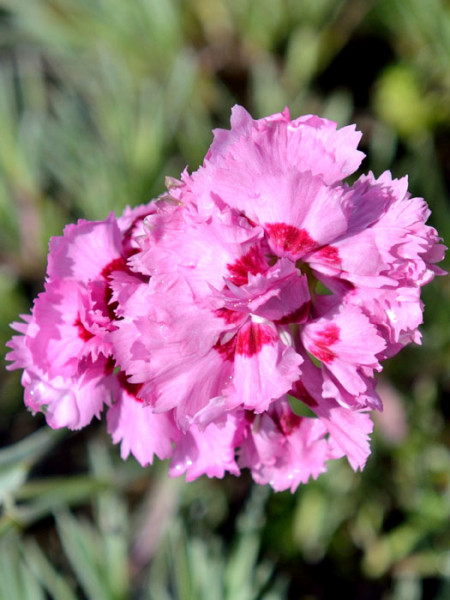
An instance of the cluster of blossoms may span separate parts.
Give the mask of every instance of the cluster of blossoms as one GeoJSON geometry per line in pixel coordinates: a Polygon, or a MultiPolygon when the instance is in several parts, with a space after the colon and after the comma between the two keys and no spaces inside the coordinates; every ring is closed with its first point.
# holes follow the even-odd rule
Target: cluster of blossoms
{"type": "Polygon", "coordinates": [[[275,490],[296,489],[299,484],[324,472],[326,461],[346,455],[353,469],[363,468],[369,453],[370,411],[382,407],[375,390],[374,371],[381,371],[381,362],[411,342],[420,343],[418,327],[422,320],[421,287],[442,271],[436,266],[445,252],[434,229],[424,224],[430,213],[423,199],[409,197],[406,178],[363,176],[351,186],[342,181],[359,167],[363,154],[356,149],[361,135],[351,126],[338,130],[333,122],[310,115],[291,121],[288,111],[255,121],[242,107],[233,108],[230,131],[217,130],[203,165],[191,175],[185,170],[180,180],[168,180],[167,193],[154,201],[99,222],[79,221],[50,242],[46,286],[35,302],[32,313],[13,325],[20,334],[10,341],[12,368],[22,368],[26,404],[32,411],[43,411],[50,427],[82,428],[105,409],[108,430],[125,459],[131,452],[142,465],[151,464],[155,456],[170,460],[170,475],[186,474],[188,481],[200,476],[221,477],[247,467],[258,484],[270,484],[275,490]]]}

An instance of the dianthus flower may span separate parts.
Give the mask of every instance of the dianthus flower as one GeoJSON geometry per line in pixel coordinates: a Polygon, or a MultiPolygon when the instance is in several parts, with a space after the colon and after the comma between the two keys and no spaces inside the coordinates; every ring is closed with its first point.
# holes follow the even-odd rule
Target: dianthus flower
{"type": "Polygon", "coordinates": [[[309,115],[291,121],[288,111],[255,121],[242,107],[233,108],[230,131],[217,130],[203,165],[194,173],[183,172],[180,180],[169,179],[167,193],[146,206],[126,211],[121,218],[69,226],[62,237],[51,241],[45,291],[37,298],[31,315],[15,326],[21,334],[10,341],[12,368],[24,368],[25,403],[32,411],[43,410],[51,427],[83,427],[106,406],[108,429],[124,458],[131,452],[143,466],[152,462],[154,457],[171,458],[170,475],[185,474],[189,481],[203,474],[219,477],[249,467],[256,483],[269,484],[276,490],[292,489],[325,471],[326,460],[346,456],[354,469],[363,468],[369,454],[370,410],[382,408],[373,377],[383,361],[411,342],[421,343],[418,327],[422,321],[421,287],[442,271],[436,265],[445,254],[436,231],[425,224],[430,213],[423,199],[409,197],[406,178],[395,180],[387,172],[377,179],[370,173],[350,186],[343,181],[357,169],[364,155],[357,149],[360,136],[353,126],[338,129],[334,122],[309,115]]]}

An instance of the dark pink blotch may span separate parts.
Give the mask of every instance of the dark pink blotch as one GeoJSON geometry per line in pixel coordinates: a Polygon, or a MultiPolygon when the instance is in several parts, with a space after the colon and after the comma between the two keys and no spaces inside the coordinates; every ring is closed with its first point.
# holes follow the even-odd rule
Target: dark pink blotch
{"type": "Polygon", "coordinates": [[[274,322],[278,325],[283,325],[293,323],[302,323],[306,321],[309,315],[311,303],[308,299],[308,301],[302,304],[299,308],[285,316],[274,322]]]}
{"type": "Polygon", "coordinates": [[[138,216],[132,221],[131,225],[127,228],[123,234],[122,243],[123,250],[127,256],[131,256],[139,251],[132,247],[131,244],[135,228],[149,215],[152,214],[150,210],[149,212],[138,216]]]}
{"type": "Polygon", "coordinates": [[[323,247],[315,253],[318,258],[331,265],[340,266],[341,262],[338,249],[336,247],[327,245],[323,247]]]}
{"type": "Polygon", "coordinates": [[[302,381],[299,380],[295,382],[292,391],[291,389],[291,394],[298,399],[308,406],[312,408],[318,406],[318,404],[310,394],[305,387],[302,381]]]}
{"type": "Polygon", "coordinates": [[[244,327],[239,331],[237,338],[236,351],[238,354],[250,357],[258,353],[264,344],[270,344],[275,340],[276,336],[274,332],[269,328],[255,323],[252,323],[244,327]]]}
{"type": "Polygon", "coordinates": [[[233,361],[236,349],[237,337],[236,335],[226,342],[222,343],[221,344],[219,340],[213,347],[220,355],[224,361],[233,361]]]}
{"type": "Polygon", "coordinates": [[[128,271],[128,266],[127,268],[125,257],[119,257],[114,259],[103,268],[101,272],[102,277],[109,281],[111,274],[115,271],[128,271]]]}
{"type": "Polygon", "coordinates": [[[231,264],[227,264],[227,267],[230,274],[230,279],[234,285],[241,286],[248,283],[248,274],[256,275],[259,273],[264,273],[267,269],[267,265],[259,249],[255,246],[252,246],[248,252],[231,264]]]}
{"type": "Polygon", "coordinates": [[[121,387],[132,397],[138,402],[142,402],[142,399],[137,396],[143,386],[142,382],[137,384],[129,382],[129,381],[124,371],[120,371],[117,377],[121,387]]]}
{"type": "Polygon", "coordinates": [[[233,325],[237,324],[243,320],[243,316],[242,313],[235,311],[223,307],[213,311],[216,315],[224,320],[226,324],[233,324],[233,325]]]}
{"type": "Polygon", "coordinates": [[[291,412],[284,412],[278,419],[274,419],[276,424],[283,435],[287,436],[292,434],[300,425],[303,419],[301,417],[290,411],[291,412]]]}
{"type": "Polygon", "coordinates": [[[292,225],[284,223],[269,223],[264,226],[269,236],[272,246],[274,250],[295,260],[317,247],[317,243],[309,234],[305,229],[300,229],[292,225]]]}
{"type": "MultiPolygon", "coordinates": [[[[106,280],[104,299],[107,313],[111,322],[122,319],[117,317],[116,310],[118,307],[118,302],[111,302],[113,295],[113,290],[111,286],[112,274],[119,271],[129,274],[143,282],[147,283],[150,280],[148,276],[133,272],[129,267],[127,263],[127,259],[122,256],[114,259],[103,268],[100,275],[106,280]]],[[[134,254],[139,251],[131,248],[129,256],[135,255],[134,254]]]]}
{"type": "Polygon", "coordinates": [[[339,340],[339,328],[335,323],[330,323],[321,331],[317,332],[314,341],[314,356],[324,363],[331,363],[337,355],[329,347],[339,340]]]}
{"type": "Polygon", "coordinates": [[[83,323],[82,324],[80,316],[79,314],[74,324],[78,331],[78,335],[83,341],[87,342],[94,337],[94,334],[87,330],[83,323]]]}

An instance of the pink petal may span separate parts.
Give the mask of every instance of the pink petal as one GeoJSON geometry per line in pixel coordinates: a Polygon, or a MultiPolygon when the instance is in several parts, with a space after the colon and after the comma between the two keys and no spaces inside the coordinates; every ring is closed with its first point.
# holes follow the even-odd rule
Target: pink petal
{"type": "Polygon", "coordinates": [[[69,225],[65,228],[63,237],[53,237],[49,243],[48,274],[49,278],[72,278],[84,283],[99,277],[103,269],[115,259],[121,258],[122,252],[121,235],[115,219],[112,214],[107,220],[95,222],[80,221],[76,224],[69,225]]]}
{"type": "Polygon", "coordinates": [[[311,321],[304,326],[301,333],[301,338],[306,350],[318,359],[351,394],[357,395],[367,390],[367,384],[361,367],[380,370],[381,368],[377,356],[385,347],[385,343],[375,327],[359,308],[344,304],[338,311],[332,311],[321,318],[311,321]]]}
{"type": "Polygon", "coordinates": [[[237,286],[230,283],[221,293],[215,294],[215,297],[223,308],[242,313],[246,315],[252,314],[263,319],[274,322],[280,325],[305,321],[309,314],[310,298],[307,277],[301,274],[290,260],[282,258],[272,267],[267,269],[264,274],[248,275],[248,283],[237,286]]]}
{"type": "Polygon", "coordinates": [[[255,481],[260,484],[270,484],[276,492],[288,489],[294,492],[300,483],[306,483],[311,477],[316,478],[321,473],[325,471],[325,462],[332,456],[325,438],[326,430],[322,423],[318,420],[298,417],[292,413],[287,400],[283,399],[272,405],[271,411],[249,420],[249,425],[241,445],[239,461],[239,466],[250,468],[255,481]]]}
{"type": "Polygon", "coordinates": [[[364,154],[356,149],[362,136],[353,125],[337,130],[336,123],[310,114],[291,121],[288,109],[281,113],[257,120],[252,120],[251,116],[240,106],[235,106],[232,111],[231,124],[231,131],[214,130],[214,141],[206,157],[206,161],[213,164],[220,163],[224,156],[232,154],[237,155],[245,147],[262,147],[271,158],[276,171],[285,165],[320,175],[329,185],[341,180],[358,169],[364,154]]]}
{"type": "Polygon", "coordinates": [[[101,360],[94,364],[86,363],[76,378],[66,378],[60,375],[50,378],[47,374],[36,369],[25,369],[22,380],[25,390],[25,405],[34,412],[43,411],[48,424],[53,428],[67,427],[71,429],[79,429],[89,424],[94,416],[99,418],[104,405],[108,402],[113,388],[113,384],[105,372],[105,362],[101,360]]]}
{"type": "Polygon", "coordinates": [[[323,390],[324,386],[323,373],[311,362],[310,358],[305,357],[301,379],[294,384],[291,394],[309,407],[317,416],[320,421],[326,428],[329,434],[330,447],[334,450],[336,456],[345,455],[353,469],[363,468],[370,453],[369,436],[373,427],[369,414],[355,407],[343,407],[333,398],[325,397],[323,390]]]}
{"type": "Polygon", "coordinates": [[[226,471],[238,476],[240,472],[235,460],[235,447],[236,419],[233,415],[229,415],[224,423],[219,426],[213,423],[209,424],[205,429],[200,429],[193,424],[177,443],[170,465],[169,472],[171,477],[179,476],[186,473],[186,480],[191,481],[205,474],[209,477],[223,478],[226,471]]]}
{"type": "Polygon", "coordinates": [[[174,423],[172,413],[155,414],[151,408],[138,401],[129,393],[122,389],[113,405],[108,409],[107,418],[107,428],[112,437],[114,443],[120,443],[120,452],[123,459],[127,458],[130,453],[135,457],[142,466],[152,464],[155,455],[161,459],[169,458],[173,452],[173,442],[178,440],[180,434],[174,423]]]}
{"type": "Polygon", "coordinates": [[[234,366],[234,386],[236,402],[248,409],[253,409],[259,413],[267,410],[272,402],[282,396],[291,388],[292,384],[299,376],[302,359],[291,346],[285,346],[279,339],[277,334],[271,326],[254,322],[249,322],[241,328],[238,334],[234,366]]]}

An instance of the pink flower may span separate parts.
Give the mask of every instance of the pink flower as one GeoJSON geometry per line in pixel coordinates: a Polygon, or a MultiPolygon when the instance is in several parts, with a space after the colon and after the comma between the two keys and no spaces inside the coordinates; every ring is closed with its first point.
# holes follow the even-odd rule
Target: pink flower
{"type": "Polygon", "coordinates": [[[24,317],[25,323],[14,323],[13,327],[23,335],[13,337],[8,345],[13,349],[7,357],[14,362],[9,368],[23,368],[22,382],[25,391],[24,400],[27,407],[33,412],[44,412],[48,424],[53,428],[67,427],[71,429],[79,429],[87,425],[95,415],[99,419],[104,404],[110,396],[112,382],[106,359],[101,357],[94,361],[89,358],[80,358],[77,362],[76,369],[70,369],[48,368],[46,361],[39,367],[39,357],[32,353],[33,342],[40,336],[40,329],[32,315],[24,317]]]}
{"type": "MultiPolygon", "coordinates": [[[[25,389],[25,403],[34,412],[42,410],[50,426],[78,429],[87,425],[95,415],[98,419],[105,405],[109,406],[121,397],[122,388],[119,375],[114,373],[115,364],[111,345],[106,339],[106,333],[116,328],[117,313],[110,282],[116,273],[129,272],[123,252],[123,237],[115,218],[111,215],[106,221],[90,223],[82,221],[65,229],[63,236],[51,240],[45,289],[35,301],[31,316],[25,317],[25,324],[12,324],[23,335],[14,337],[8,345],[13,349],[7,357],[15,363],[10,368],[24,368],[22,382],[25,389]]],[[[142,275],[135,275],[134,281],[135,288],[142,284],[142,275]]]]}
{"type": "Polygon", "coordinates": [[[117,378],[115,401],[109,409],[107,415],[107,430],[111,435],[114,443],[121,443],[121,458],[126,459],[130,453],[144,466],[152,463],[155,455],[162,459],[168,458],[172,455],[174,443],[182,436],[174,424],[172,413],[155,414],[150,407],[143,405],[136,397],[136,388],[128,383],[123,375],[117,378]]]}
{"type": "Polygon", "coordinates": [[[34,411],[44,409],[50,426],[82,427],[107,406],[107,426],[114,442],[120,444],[123,459],[131,452],[142,465],[152,463],[154,456],[171,459],[170,475],[223,477],[226,472],[238,475],[241,468],[249,468],[255,481],[278,490],[291,489],[326,470],[326,461],[346,456],[354,469],[363,468],[370,452],[371,410],[382,408],[373,373],[382,369],[381,362],[411,342],[421,343],[418,328],[422,320],[421,287],[443,272],[436,265],[445,254],[436,231],[425,224],[430,212],[422,199],[409,197],[406,178],[396,181],[387,172],[377,179],[371,174],[359,178],[351,187],[344,180],[358,168],[364,155],[357,148],[360,136],[353,126],[340,129],[332,122],[312,115],[291,120],[288,111],[255,121],[242,107],[233,108],[230,131],[217,130],[203,165],[194,173],[183,172],[180,181],[168,179],[168,192],[153,202],[97,223],[82,222],[67,227],[62,237],[51,240],[46,288],[10,343],[12,368],[24,368],[25,403],[34,411]],[[300,417],[302,404],[310,409],[312,417],[300,417]]]}
{"type": "Polygon", "coordinates": [[[318,419],[300,417],[294,414],[286,398],[281,399],[272,405],[270,410],[260,415],[246,414],[247,427],[243,435],[239,461],[240,466],[250,468],[255,481],[260,484],[270,484],[276,492],[288,489],[294,492],[300,483],[306,483],[311,477],[315,479],[326,470],[325,463],[328,459],[337,458],[338,454],[334,453],[326,437],[327,431],[323,423],[318,419]]]}
{"type": "Polygon", "coordinates": [[[236,438],[242,418],[239,413],[233,414],[228,413],[224,422],[219,425],[212,423],[202,429],[195,425],[191,426],[185,435],[181,436],[173,455],[168,473],[172,476],[178,476],[186,473],[186,481],[192,481],[204,473],[209,477],[223,478],[226,472],[239,475],[240,471],[236,461],[235,452],[236,438]]]}

